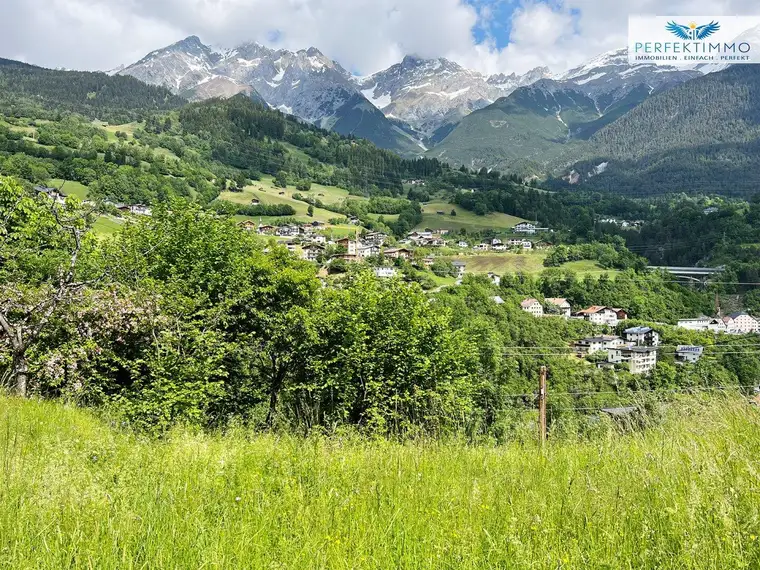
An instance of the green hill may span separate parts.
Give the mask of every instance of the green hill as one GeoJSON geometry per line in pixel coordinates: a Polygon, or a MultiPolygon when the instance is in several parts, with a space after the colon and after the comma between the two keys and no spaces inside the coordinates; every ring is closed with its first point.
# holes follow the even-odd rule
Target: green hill
{"type": "Polygon", "coordinates": [[[6,111],[17,116],[39,116],[39,110],[68,111],[78,113],[90,118],[104,120],[114,123],[126,123],[152,112],[172,110],[181,106],[187,102],[163,87],[150,86],[131,77],[117,75],[111,76],[104,73],[52,70],[0,58],[0,112],[6,111]]]}

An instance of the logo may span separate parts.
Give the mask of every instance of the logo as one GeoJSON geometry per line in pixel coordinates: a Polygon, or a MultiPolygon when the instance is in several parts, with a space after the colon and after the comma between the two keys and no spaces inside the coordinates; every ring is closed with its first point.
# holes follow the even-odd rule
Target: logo
{"type": "Polygon", "coordinates": [[[710,71],[717,71],[729,65],[737,64],[760,63],[760,38],[757,34],[760,29],[760,16],[690,15],[683,14],[666,16],[630,15],[628,30],[628,60],[631,65],[647,64],[690,67],[711,64],[710,71]]]}
{"type": "Polygon", "coordinates": [[[678,24],[673,21],[669,21],[665,29],[681,39],[694,41],[697,40],[704,40],[720,29],[720,24],[716,21],[712,21],[708,24],[699,26],[694,22],[690,22],[689,25],[684,25],[678,24]]]}

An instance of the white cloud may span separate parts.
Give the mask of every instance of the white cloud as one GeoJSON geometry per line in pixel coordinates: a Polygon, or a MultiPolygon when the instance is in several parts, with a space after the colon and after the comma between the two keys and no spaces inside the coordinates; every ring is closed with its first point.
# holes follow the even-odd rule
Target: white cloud
{"type": "Polygon", "coordinates": [[[21,59],[42,65],[86,69],[106,69],[134,61],[153,50],[195,33],[205,42],[228,47],[247,40],[274,45],[269,39],[276,36],[275,46],[293,49],[315,46],[353,71],[367,73],[389,66],[409,52],[425,57],[450,57],[471,68],[487,72],[524,71],[543,64],[558,72],[604,51],[621,47],[626,43],[628,13],[671,14],[737,14],[754,12],[757,0],[677,0],[666,3],[661,0],[552,0],[548,3],[537,0],[516,0],[511,23],[511,43],[500,50],[491,36],[478,45],[473,39],[472,28],[496,17],[488,5],[505,0],[477,0],[477,8],[460,0],[2,0],[4,22],[13,22],[0,37],[0,56],[21,59]]]}

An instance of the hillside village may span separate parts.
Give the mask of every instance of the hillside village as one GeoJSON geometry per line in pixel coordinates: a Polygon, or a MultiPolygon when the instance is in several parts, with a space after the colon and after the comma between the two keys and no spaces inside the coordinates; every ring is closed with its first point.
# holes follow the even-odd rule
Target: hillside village
{"type": "MultiPolygon", "coordinates": [[[[580,339],[571,345],[572,352],[581,358],[595,357],[591,360],[600,368],[623,368],[635,375],[649,374],[657,366],[658,350],[662,350],[660,332],[649,326],[636,326],[623,329],[621,335],[601,334],[580,339]],[[607,358],[599,361],[599,355],[607,358]]],[[[536,298],[526,298],[520,304],[523,311],[537,318],[550,317],[584,320],[605,331],[617,330],[629,317],[627,311],[620,308],[601,306],[593,306],[574,312],[569,302],[563,298],[546,298],[543,303],[536,298]]],[[[760,321],[746,312],[737,312],[721,317],[702,317],[678,320],[676,328],[692,331],[732,335],[760,334],[760,321]]],[[[677,345],[673,351],[675,362],[679,364],[692,364],[698,362],[704,354],[705,347],[697,345],[677,345]]],[[[504,303],[502,297],[494,297],[496,303],[504,303]]]]}

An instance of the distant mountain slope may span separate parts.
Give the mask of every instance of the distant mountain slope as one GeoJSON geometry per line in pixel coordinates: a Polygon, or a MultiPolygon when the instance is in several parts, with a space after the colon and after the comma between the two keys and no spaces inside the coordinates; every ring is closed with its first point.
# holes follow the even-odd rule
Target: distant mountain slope
{"type": "Polygon", "coordinates": [[[381,148],[392,149],[403,155],[414,155],[419,154],[425,150],[411,134],[387,119],[384,114],[363,97],[359,95],[354,95],[328,119],[320,122],[322,127],[346,136],[353,136],[369,140],[381,148]]]}
{"type": "Polygon", "coordinates": [[[520,87],[549,76],[548,68],[537,68],[522,76],[501,74],[488,77],[444,58],[428,59],[406,56],[403,61],[368,77],[355,79],[363,94],[389,117],[396,118],[406,122],[429,138],[437,131],[449,125],[454,125],[471,112],[482,108],[520,87]]]}
{"type": "Polygon", "coordinates": [[[4,109],[21,109],[25,104],[48,110],[75,112],[91,118],[117,123],[127,123],[142,117],[151,112],[173,109],[187,103],[184,99],[174,95],[166,88],[147,85],[133,77],[111,76],[104,73],[52,70],[5,59],[0,59],[0,107],[4,109]]]}
{"type": "Polygon", "coordinates": [[[119,71],[122,75],[131,75],[149,83],[164,86],[193,100],[201,100],[216,96],[229,96],[242,93],[260,97],[272,107],[321,127],[332,128],[343,134],[353,134],[367,139],[384,148],[404,154],[419,154],[422,150],[408,135],[400,131],[381,113],[372,110],[368,100],[363,106],[356,98],[364,99],[348,72],[315,48],[293,52],[286,50],[274,50],[255,43],[247,43],[228,50],[215,50],[203,44],[197,36],[191,36],[168,47],[152,52],[138,62],[119,71]]]}
{"type": "Polygon", "coordinates": [[[753,65],[736,66],[690,81],[649,99],[592,136],[587,147],[569,152],[565,158],[572,166],[566,170],[567,180],[584,187],[632,192],[690,191],[732,193],[751,193],[760,190],[757,183],[760,166],[760,68],[753,65]],[[604,171],[597,174],[598,166],[605,162],[604,171]]]}
{"type": "Polygon", "coordinates": [[[598,119],[599,115],[593,100],[581,92],[565,88],[559,83],[549,80],[543,80],[531,86],[519,89],[507,97],[466,117],[443,142],[427,154],[431,156],[457,164],[461,163],[473,168],[489,167],[502,168],[511,166],[516,162],[534,165],[538,168],[549,160],[556,157],[570,140],[572,132],[598,119]]]}
{"type": "Polygon", "coordinates": [[[627,52],[624,48],[603,54],[553,80],[541,80],[528,87],[518,89],[505,98],[467,117],[427,154],[455,164],[462,163],[472,166],[502,169],[509,168],[526,173],[542,174],[551,169],[559,157],[578,146],[584,146],[583,142],[604,126],[614,121],[653,95],[702,75],[698,72],[661,66],[628,64],[627,52]]]}

